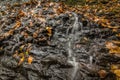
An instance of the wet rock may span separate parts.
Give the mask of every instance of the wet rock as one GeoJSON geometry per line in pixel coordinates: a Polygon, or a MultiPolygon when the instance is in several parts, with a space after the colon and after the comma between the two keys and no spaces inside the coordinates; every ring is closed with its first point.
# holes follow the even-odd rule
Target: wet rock
{"type": "Polygon", "coordinates": [[[8,67],[12,69],[17,68],[17,62],[13,57],[5,56],[3,58],[2,56],[1,62],[3,66],[8,67]]]}
{"type": "MultiPolygon", "coordinates": [[[[11,4],[10,6],[11,6],[13,10],[7,10],[6,5],[5,6],[1,6],[3,11],[7,11],[7,14],[2,15],[2,19],[0,19],[0,24],[1,28],[0,35],[0,79],[3,80],[91,80],[95,79],[96,80],[101,79],[99,75],[98,77],[97,71],[102,68],[106,69],[107,71],[110,67],[110,63],[120,63],[119,57],[109,55],[108,52],[105,47],[105,42],[108,40],[112,40],[116,39],[118,40],[119,38],[114,36],[117,32],[112,32],[112,30],[107,28],[103,28],[99,25],[93,22],[86,18],[81,14],[78,14],[74,12],[69,11],[64,13],[65,12],[62,12],[58,14],[59,10],[58,8],[62,6],[61,4],[57,3],[51,3],[55,5],[49,6],[50,3],[45,2],[41,2],[41,5],[37,4],[38,3],[33,1],[27,3],[21,4],[23,3],[19,4],[22,6],[15,6],[11,4]],[[21,58],[17,58],[12,57],[13,55],[17,50],[18,54],[18,57],[21,52],[25,55],[25,59],[23,63],[19,66],[17,65],[20,59],[21,58]],[[27,59],[29,55],[33,56],[33,60],[31,64],[28,64],[27,59]],[[47,31],[46,27],[50,27],[53,29],[48,30],[47,31]],[[19,12],[22,8],[23,12],[24,13],[19,13],[19,12]],[[25,13],[25,16],[20,16],[20,14],[22,14],[25,13]],[[70,41],[70,45],[68,44],[70,41]],[[28,52],[28,54],[25,53],[28,52]]],[[[111,78],[111,79],[112,80],[116,79],[115,78],[111,78]]],[[[107,80],[105,79],[111,80],[107,78],[104,79],[107,80]]],[[[110,75],[107,76],[110,77],[110,75]]]]}
{"type": "Polygon", "coordinates": [[[0,64],[0,79],[3,80],[7,80],[14,79],[16,75],[16,74],[13,70],[9,69],[8,69],[4,67],[0,64]]]}
{"type": "Polygon", "coordinates": [[[39,80],[39,75],[33,72],[28,71],[28,79],[31,80],[39,80]]]}

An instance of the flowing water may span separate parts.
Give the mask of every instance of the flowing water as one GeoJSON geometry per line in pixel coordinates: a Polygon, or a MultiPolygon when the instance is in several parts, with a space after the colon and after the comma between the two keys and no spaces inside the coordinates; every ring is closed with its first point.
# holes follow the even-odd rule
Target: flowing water
{"type": "Polygon", "coordinates": [[[115,74],[112,74],[111,70],[107,70],[111,68],[111,63],[115,64],[119,63],[119,57],[118,57],[108,54],[108,49],[106,50],[105,44],[108,40],[112,40],[117,39],[118,41],[118,37],[113,36],[118,33],[114,32],[116,33],[111,32],[111,29],[102,28],[102,27],[90,20],[84,17],[84,15],[75,13],[76,12],[71,12],[71,9],[67,9],[67,7],[66,6],[64,11],[63,7],[65,6],[60,3],[53,3],[55,2],[50,3],[46,1],[42,0],[38,0],[38,2],[33,3],[37,0],[30,0],[34,2],[29,2],[27,3],[28,0],[0,0],[0,34],[0,80],[102,80],[100,79],[109,80],[115,80],[116,78],[115,74]],[[101,74],[97,73],[102,70],[101,69],[106,72],[105,74],[105,78],[101,78],[101,74]],[[45,28],[48,27],[52,28],[52,30],[50,29],[52,36],[49,36],[48,32],[50,32],[45,28]],[[33,57],[32,63],[28,65],[28,61],[29,57],[33,57]],[[22,58],[21,53],[25,58],[21,65],[18,65],[22,58]],[[25,13],[24,17],[23,15],[22,17],[21,13],[25,13]],[[19,27],[13,28],[18,24],[19,27]],[[29,50],[29,54],[26,54],[26,50],[28,52],[29,50]],[[14,2],[19,4],[12,5],[14,4],[14,2]],[[22,2],[27,2],[24,4],[22,2]],[[21,2],[20,4],[18,3],[21,2]]]}
{"type": "MultiPolygon", "coordinates": [[[[73,45],[76,43],[74,43],[78,38],[78,36],[77,31],[78,33],[80,26],[82,31],[82,26],[78,21],[78,17],[76,13],[71,13],[74,15],[75,21],[72,27],[71,33],[69,34],[68,39],[68,43],[67,41],[68,50],[67,48],[68,52],[68,62],[72,64],[73,66],[73,68],[71,76],[71,80],[74,80],[76,74],[79,67],[78,66],[78,62],[76,60],[75,54],[73,48],[74,50],[73,45]]],[[[67,32],[67,34],[68,34],[68,33],[67,32]]]]}

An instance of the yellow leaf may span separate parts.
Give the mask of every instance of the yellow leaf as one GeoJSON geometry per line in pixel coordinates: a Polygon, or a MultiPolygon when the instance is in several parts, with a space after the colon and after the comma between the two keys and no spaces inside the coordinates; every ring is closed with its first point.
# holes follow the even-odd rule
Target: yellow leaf
{"type": "Polygon", "coordinates": [[[22,64],[24,60],[24,55],[20,60],[18,64],[19,65],[21,65],[22,64]]]}
{"type": "Polygon", "coordinates": [[[120,77],[120,69],[116,70],[114,70],[114,74],[116,74],[116,76],[120,77]]]}
{"type": "Polygon", "coordinates": [[[22,57],[24,56],[24,53],[20,53],[19,56],[22,57]]]}
{"type": "Polygon", "coordinates": [[[26,51],[25,54],[28,55],[29,53],[30,52],[26,51]]]}
{"type": "Polygon", "coordinates": [[[46,27],[47,32],[48,30],[48,35],[51,36],[52,34],[52,28],[50,27],[46,27]]]}
{"type": "Polygon", "coordinates": [[[23,46],[20,46],[20,51],[22,51],[25,45],[21,45],[23,46]]]}
{"type": "Polygon", "coordinates": [[[111,70],[115,70],[118,69],[118,66],[113,64],[112,66],[111,64],[111,70]]]}

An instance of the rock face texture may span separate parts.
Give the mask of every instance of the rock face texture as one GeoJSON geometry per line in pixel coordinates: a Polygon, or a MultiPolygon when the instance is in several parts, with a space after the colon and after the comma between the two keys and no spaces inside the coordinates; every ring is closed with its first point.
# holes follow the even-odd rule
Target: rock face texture
{"type": "Polygon", "coordinates": [[[108,50],[105,47],[105,42],[116,37],[112,36],[116,33],[107,28],[103,28],[95,23],[86,18],[81,14],[73,12],[68,9],[63,5],[60,3],[47,2],[35,1],[30,1],[28,2],[24,2],[19,4],[17,3],[9,4],[4,2],[0,7],[0,62],[0,80],[115,80],[115,75],[114,75],[109,71],[110,69],[110,63],[114,63],[119,62],[120,59],[118,57],[112,56],[108,54],[108,50]],[[101,70],[105,70],[106,71],[105,75],[102,79],[98,72],[101,70]],[[30,55],[31,56],[33,57],[32,63],[30,65],[27,61],[30,55]],[[20,64],[20,62],[22,58],[24,59],[20,64]]]}

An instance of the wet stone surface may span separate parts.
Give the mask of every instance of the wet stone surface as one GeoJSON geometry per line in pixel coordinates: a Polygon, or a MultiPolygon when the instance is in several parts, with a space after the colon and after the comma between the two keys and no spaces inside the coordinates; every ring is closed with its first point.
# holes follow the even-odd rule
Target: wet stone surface
{"type": "MultiPolygon", "coordinates": [[[[113,33],[110,29],[104,28],[92,22],[85,18],[82,14],[74,13],[75,14],[77,15],[78,19],[78,30],[75,32],[76,34],[69,35],[71,34],[73,29],[73,25],[75,24],[75,17],[72,13],[71,11],[67,10],[58,14],[57,15],[58,6],[62,7],[60,3],[45,3],[33,2],[29,3],[24,3],[19,5],[19,7],[12,5],[10,7],[6,5],[4,10],[5,14],[0,17],[0,48],[1,46],[0,55],[0,80],[115,80],[115,76],[111,73],[109,71],[110,66],[109,63],[119,63],[119,58],[116,58],[117,60],[110,59],[115,57],[110,55],[109,56],[108,51],[105,47],[105,42],[108,40],[116,39],[112,36],[117,33],[113,33]],[[68,37],[73,37],[77,34],[77,38],[73,41],[71,48],[72,46],[72,53],[77,63],[78,63],[77,68],[74,78],[72,76],[74,75],[73,73],[75,69],[74,64],[69,62],[69,54],[67,49],[68,47],[68,37]],[[21,57],[17,56],[16,57],[12,56],[16,53],[17,50],[19,56],[20,53],[24,53],[28,50],[28,54],[25,54],[25,58],[24,62],[20,65],[18,65],[19,62],[21,57]],[[98,71],[102,69],[104,69],[109,72],[105,78],[100,78],[98,71]],[[28,65],[27,58],[30,55],[34,58],[31,64],[29,64],[28,65]],[[49,32],[46,28],[46,27],[50,27],[52,32],[52,33],[49,32]],[[23,46],[23,47],[21,51],[21,46],[23,46]]],[[[4,5],[0,7],[4,8],[4,5]]]]}

